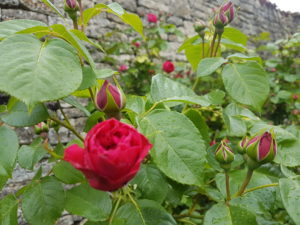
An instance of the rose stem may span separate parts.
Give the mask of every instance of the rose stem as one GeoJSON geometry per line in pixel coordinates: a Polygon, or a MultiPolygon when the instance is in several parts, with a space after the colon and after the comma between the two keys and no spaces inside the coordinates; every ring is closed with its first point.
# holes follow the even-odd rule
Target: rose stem
{"type": "Polygon", "coordinates": [[[113,219],[122,200],[122,195],[120,194],[115,205],[111,215],[110,216],[108,221],[109,223],[109,225],[111,225],[113,221],[113,219]]]}
{"type": "Polygon", "coordinates": [[[221,38],[222,34],[218,34],[218,38],[216,50],[215,49],[214,57],[216,57],[218,49],[220,45],[221,38]]]}
{"type": "Polygon", "coordinates": [[[214,56],[213,55],[215,42],[217,34],[216,31],[213,36],[213,37],[210,49],[210,57],[214,56]]]}
{"type": "Polygon", "coordinates": [[[230,188],[229,177],[228,171],[225,171],[225,175],[226,185],[226,193],[227,197],[226,200],[227,202],[231,200],[230,188]]]}
{"type": "Polygon", "coordinates": [[[254,170],[252,169],[248,169],[246,177],[241,187],[237,193],[236,192],[235,197],[241,196],[244,192],[252,177],[253,173],[254,170]]]}
{"type": "Polygon", "coordinates": [[[146,223],[143,216],[140,208],[138,204],[134,199],[130,193],[130,190],[128,190],[127,193],[128,196],[131,201],[137,210],[141,218],[143,225],[146,225],[146,223]]]}
{"type": "Polygon", "coordinates": [[[251,188],[247,190],[242,194],[244,194],[257,190],[269,187],[274,187],[280,185],[277,183],[271,183],[273,184],[268,184],[259,186],[252,188],[251,188]]]}

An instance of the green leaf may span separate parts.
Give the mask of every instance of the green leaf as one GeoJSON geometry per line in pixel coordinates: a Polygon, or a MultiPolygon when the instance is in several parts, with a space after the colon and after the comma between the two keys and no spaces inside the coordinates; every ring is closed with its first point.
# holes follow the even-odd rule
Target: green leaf
{"type": "Polygon", "coordinates": [[[234,42],[241,44],[245,46],[247,45],[247,39],[248,39],[247,35],[246,35],[239,30],[235,28],[231,27],[225,27],[224,32],[222,35],[222,37],[226,38],[234,42]]]}
{"type": "Polygon", "coordinates": [[[198,66],[197,72],[197,76],[200,77],[207,76],[213,73],[214,72],[221,66],[228,61],[221,57],[216,57],[214,58],[205,58],[201,60],[198,66]]]}
{"type": "Polygon", "coordinates": [[[223,111],[223,116],[225,124],[228,130],[228,134],[229,136],[233,136],[242,137],[246,135],[247,131],[247,126],[245,120],[249,120],[250,119],[255,120],[259,120],[259,118],[255,116],[256,115],[249,110],[250,109],[244,108],[234,103],[230,103],[223,111]]]}
{"type": "Polygon", "coordinates": [[[185,40],[182,45],[178,48],[177,52],[180,52],[186,49],[186,48],[191,46],[192,44],[193,46],[193,43],[200,40],[200,39],[199,35],[196,35],[192,37],[185,40]]]}
{"type": "Polygon", "coordinates": [[[171,106],[175,106],[179,104],[181,104],[181,102],[193,104],[198,104],[204,106],[208,106],[212,103],[211,102],[208,95],[208,97],[201,96],[197,96],[193,91],[193,90],[189,88],[182,84],[172,80],[163,75],[160,74],[156,75],[152,78],[151,93],[152,100],[157,103],[162,102],[169,102],[168,105],[171,106]]]}
{"type": "Polygon", "coordinates": [[[43,148],[41,139],[38,139],[35,141],[30,145],[22,145],[18,152],[18,162],[21,167],[30,170],[32,170],[37,162],[39,162],[46,154],[47,153],[45,149],[43,148]]]}
{"type": "Polygon", "coordinates": [[[248,56],[240,53],[237,53],[227,56],[226,60],[227,59],[233,59],[248,60],[256,61],[260,64],[262,64],[262,59],[258,56],[248,56]]]}
{"type": "Polygon", "coordinates": [[[18,138],[15,132],[7,127],[5,126],[1,126],[0,129],[0,189],[2,188],[8,178],[10,178],[14,168],[16,159],[17,158],[18,144],[18,138]]]}
{"type": "Polygon", "coordinates": [[[177,224],[173,217],[165,211],[165,209],[159,205],[159,204],[154,201],[148,200],[140,200],[136,202],[138,203],[139,209],[136,208],[132,203],[128,203],[119,208],[118,212],[117,210],[116,218],[125,220],[126,222],[121,224],[128,225],[175,225],[177,224]]]}
{"type": "Polygon", "coordinates": [[[256,219],[256,215],[248,210],[244,208],[236,206],[226,206],[224,203],[220,203],[215,205],[206,212],[204,220],[204,225],[257,225],[256,219]]]}
{"type": "Polygon", "coordinates": [[[5,123],[11,126],[18,127],[32,126],[37,124],[40,122],[47,120],[49,116],[48,112],[46,108],[43,104],[39,104],[35,105],[31,112],[29,112],[27,107],[26,106],[23,102],[17,101],[12,107],[8,113],[1,115],[1,120],[5,123]]]}
{"type": "Polygon", "coordinates": [[[204,141],[200,133],[193,123],[186,117],[180,113],[161,110],[156,110],[140,121],[140,129],[150,140],[153,145],[153,148],[150,152],[159,169],[163,171],[167,176],[181,183],[188,184],[203,185],[205,157],[206,154],[204,141]]]}
{"type": "Polygon", "coordinates": [[[56,32],[61,35],[64,40],[70,43],[73,47],[77,49],[81,56],[83,56],[94,70],[95,67],[95,64],[93,59],[89,52],[86,48],[81,42],[79,38],[74,34],[68,30],[67,31],[66,27],[60,24],[55,24],[51,26],[52,30],[56,32]]]}
{"type": "Polygon", "coordinates": [[[291,141],[283,142],[278,145],[278,149],[277,154],[274,160],[277,163],[279,163],[285,166],[292,167],[300,166],[300,150],[299,152],[300,146],[300,140],[296,140],[298,141],[291,141]]]}
{"type": "Polygon", "coordinates": [[[49,0],[42,0],[44,4],[45,4],[58,14],[58,15],[64,19],[65,18],[58,8],[49,0]]]}
{"type": "Polygon", "coordinates": [[[91,115],[89,111],[82,105],[81,104],[74,96],[69,96],[65,98],[64,97],[63,101],[75,107],[85,113],[86,116],[90,116],[91,115]]]}
{"type": "Polygon", "coordinates": [[[243,64],[230,64],[226,65],[222,73],[223,82],[226,90],[230,95],[233,99],[243,104],[251,106],[255,109],[259,111],[264,103],[268,96],[269,90],[269,83],[267,77],[267,75],[261,66],[255,62],[247,62],[243,64]]]}
{"type": "Polygon", "coordinates": [[[127,95],[126,98],[126,109],[130,110],[136,113],[137,114],[143,114],[141,113],[145,112],[146,98],[141,96],[131,95],[127,95]]]}
{"type": "Polygon", "coordinates": [[[96,190],[92,188],[87,184],[81,184],[81,185],[73,188],[67,191],[66,200],[66,205],[65,209],[71,213],[85,217],[93,221],[98,221],[107,219],[112,208],[112,204],[109,196],[107,192],[103,192],[96,190]]]}
{"type": "Polygon", "coordinates": [[[32,20],[19,19],[15,20],[11,20],[0,22],[0,40],[2,39],[18,32],[25,29],[37,26],[48,26],[44,23],[39,21],[32,20]]]}
{"type": "Polygon", "coordinates": [[[67,184],[75,184],[81,182],[82,182],[85,180],[84,176],[80,171],[75,169],[70,163],[63,161],[56,163],[55,166],[53,168],[53,172],[56,177],[63,182],[67,184]]]}
{"type": "Polygon", "coordinates": [[[65,193],[63,188],[61,184],[55,178],[51,177],[46,177],[39,181],[34,181],[30,188],[29,188],[24,192],[22,200],[22,208],[26,221],[32,225],[53,225],[60,216],[64,208],[65,202],[65,193]]]}
{"type": "Polygon", "coordinates": [[[104,112],[97,111],[93,113],[87,120],[84,128],[84,132],[87,132],[98,123],[100,119],[105,117],[105,116],[104,112]]]}
{"type": "Polygon", "coordinates": [[[96,75],[93,69],[89,66],[84,66],[82,69],[83,75],[83,79],[81,84],[79,88],[77,89],[80,90],[84,90],[92,86],[97,85],[96,80],[96,75]]]}
{"type": "Polygon", "coordinates": [[[25,102],[26,104],[31,106],[39,102],[54,100],[64,97],[75,91],[80,85],[82,78],[82,72],[79,60],[73,48],[63,40],[54,39],[43,42],[31,35],[18,34],[11,36],[0,43],[0,52],[3,52],[0,56],[0,86],[0,90],[4,91],[17,98],[25,102]]]}
{"type": "Polygon", "coordinates": [[[189,118],[193,123],[197,129],[198,129],[206,143],[206,145],[208,145],[210,141],[209,132],[209,128],[207,125],[205,121],[205,119],[199,111],[195,109],[190,109],[185,112],[184,111],[185,116],[189,118]]]}
{"type": "Polygon", "coordinates": [[[18,225],[18,218],[17,214],[18,206],[18,200],[12,195],[8,195],[6,196],[0,200],[0,224],[3,225],[18,225]]]}
{"type": "Polygon", "coordinates": [[[116,74],[118,72],[110,69],[100,69],[102,70],[97,70],[95,71],[97,79],[104,79],[112,76],[116,74]]]}
{"type": "Polygon", "coordinates": [[[285,178],[279,180],[280,192],[281,196],[284,206],[288,213],[295,223],[296,225],[300,225],[300,213],[299,209],[300,199],[300,183],[299,179],[295,180],[285,178]]]}
{"type": "MultiPolygon", "coordinates": [[[[203,48],[201,43],[196,45],[190,45],[185,47],[185,54],[188,60],[192,66],[193,70],[196,71],[198,67],[198,65],[201,59],[203,58],[201,53],[203,48]]],[[[208,51],[208,50],[210,47],[208,43],[205,43],[204,48],[205,55],[208,51]]]]}
{"type": "Polygon", "coordinates": [[[138,189],[141,193],[140,199],[141,198],[146,199],[153,200],[161,204],[163,202],[167,195],[169,189],[168,184],[163,174],[158,170],[156,166],[152,165],[143,165],[136,176],[131,182],[131,184],[136,185],[137,185],[137,191],[138,189]]]}
{"type": "Polygon", "coordinates": [[[86,36],[85,33],[79,30],[71,30],[71,32],[75,34],[79,39],[86,42],[99,49],[103,52],[105,53],[105,51],[103,47],[98,43],[93,42],[93,41],[86,36]]]}
{"type": "Polygon", "coordinates": [[[231,50],[240,51],[238,52],[243,52],[243,53],[247,51],[247,48],[243,45],[239,43],[229,40],[225,38],[222,38],[221,40],[221,44],[225,46],[227,49],[231,50]]]}

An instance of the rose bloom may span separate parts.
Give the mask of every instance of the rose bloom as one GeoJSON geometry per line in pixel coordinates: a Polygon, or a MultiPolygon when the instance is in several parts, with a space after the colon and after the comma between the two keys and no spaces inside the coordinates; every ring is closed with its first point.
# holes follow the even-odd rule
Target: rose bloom
{"type": "Polygon", "coordinates": [[[152,146],[144,135],[140,134],[136,129],[115,119],[111,119],[100,123],[93,127],[88,133],[84,142],[84,148],[80,148],[77,144],[72,145],[65,150],[64,156],[64,160],[69,162],[77,169],[83,172],[92,187],[104,191],[113,191],[119,189],[130,181],[137,173],[144,158],[145,158],[152,146]]]}
{"type": "Polygon", "coordinates": [[[156,15],[154,14],[151,13],[147,14],[147,19],[149,23],[157,23],[158,20],[156,15]]]}
{"type": "Polygon", "coordinates": [[[175,69],[175,68],[174,64],[170,61],[165,61],[167,62],[164,62],[163,66],[163,70],[168,73],[170,73],[174,71],[175,69]]]}
{"type": "Polygon", "coordinates": [[[128,66],[124,64],[122,64],[119,68],[119,72],[124,72],[128,70],[128,66]]]}
{"type": "Polygon", "coordinates": [[[132,44],[137,48],[139,48],[141,46],[140,42],[133,42],[132,44]]]}

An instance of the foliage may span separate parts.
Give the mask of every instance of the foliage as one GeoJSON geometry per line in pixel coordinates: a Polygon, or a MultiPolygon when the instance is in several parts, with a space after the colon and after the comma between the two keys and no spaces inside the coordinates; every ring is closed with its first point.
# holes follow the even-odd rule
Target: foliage
{"type": "MultiPolygon", "coordinates": [[[[299,50],[300,36],[298,32],[287,39],[261,45],[256,52],[269,57],[264,59],[247,47],[248,37],[236,28],[227,26],[232,19],[232,3],[223,4],[214,15],[218,23],[197,26],[196,35],[185,39],[178,50],[186,55],[188,63],[177,62],[175,73],[165,74],[162,69],[164,60],[161,53],[168,45],[165,34],[183,36],[174,25],[152,20],[143,27],[142,21],[137,15],[127,12],[117,3],[95,5],[95,7],[83,10],[79,0],[79,11],[66,11],[73,22],[73,30],[61,24],[49,26],[39,21],[27,20],[14,20],[0,22],[0,91],[9,96],[9,101],[0,105],[0,188],[5,188],[17,165],[27,170],[35,172],[35,177],[14,193],[3,194],[0,203],[0,225],[14,225],[18,223],[18,209],[22,210],[23,217],[30,224],[55,224],[65,210],[71,214],[83,216],[86,225],[176,225],[196,224],[211,225],[299,225],[300,183],[299,177],[300,155],[299,150],[300,127],[299,50]],[[121,189],[111,192],[96,190],[89,185],[85,175],[64,160],[64,149],[74,144],[84,148],[84,135],[99,122],[106,120],[108,116],[112,116],[134,127],[149,139],[153,146],[136,176],[121,189]],[[85,33],[91,19],[101,13],[110,13],[132,28],[122,32],[130,42],[120,41],[120,33],[116,32],[104,34],[97,41],[89,39],[85,33]],[[111,96],[107,101],[115,101],[115,106],[120,100],[122,86],[127,98],[125,109],[123,99],[116,115],[108,115],[96,107],[98,91],[106,80],[116,83],[116,87],[104,91],[111,96]],[[77,130],[61,105],[64,101],[81,111],[87,117],[83,133],[77,130]],[[37,134],[31,144],[20,146],[14,127],[24,127],[35,126],[37,134]],[[49,145],[49,129],[59,135],[59,130],[63,127],[73,134],[73,139],[64,144],[59,136],[57,146],[49,145]],[[250,150],[256,154],[273,154],[275,159],[259,164],[247,156],[250,150]],[[110,64],[110,68],[98,68],[89,49],[105,52],[100,61],[110,64]],[[131,56],[125,67],[118,72],[119,61],[117,55],[126,54],[131,56]],[[76,97],[88,98],[88,105],[82,105],[76,97]],[[51,162],[51,170],[46,170],[41,161],[51,162]],[[246,136],[251,137],[252,145],[241,142],[246,136]],[[272,144],[264,143],[270,139],[272,144]]],[[[63,17],[62,13],[48,0],[42,1],[63,17]]],[[[257,45],[265,35],[251,39],[257,45]]],[[[110,167],[107,172],[115,173],[110,167]]]]}

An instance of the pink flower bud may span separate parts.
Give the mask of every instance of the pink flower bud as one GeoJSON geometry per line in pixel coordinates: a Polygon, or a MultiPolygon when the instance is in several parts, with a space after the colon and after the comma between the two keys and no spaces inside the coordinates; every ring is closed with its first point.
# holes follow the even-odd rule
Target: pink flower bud
{"type": "Polygon", "coordinates": [[[157,16],[154,14],[151,13],[147,14],[147,19],[149,23],[157,23],[158,21],[157,16]]]}
{"type": "Polygon", "coordinates": [[[293,94],[292,98],[295,100],[298,100],[299,97],[298,94],[293,94]]]}
{"type": "Polygon", "coordinates": [[[237,149],[240,154],[242,154],[246,153],[246,148],[248,141],[248,137],[244,137],[238,144],[238,148],[237,149]]]}
{"type": "Polygon", "coordinates": [[[265,163],[273,161],[276,155],[277,151],[277,146],[276,141],[273,136],[275,136],[269,132],[265,132],[261,135],[256,136],[252,138],[251,138],[247,144],[246,151],[247,155],[253,160],[256,162],[261,163],[265,163]]]}
{"type": "Polygon", "coordinates": [[[128,66],[124,64],[122,64],[119,68],[119,72],[124,72],[128,70],[128,66]]]}
{"type": "Polygon", "coordinates": [[[98,92],[96,96],[96,107],[107,114],[113,114],[119,112],[125,107],[126,103],[126,98],[121,88],[113,85],[106,80],[105,81],[98,92]]]}
{"type": "Polygon", "coordinates": [[[170,73],[174,71],[175,69],[175,68],[174,64],[170,61],[165,61],[163,65],[163,69],[166,73],[170,73]]]}
{"type": "Polygon", "coordinates": [[[132,44],[137,48],[139,48],[141,46],[140,42],[133,42],[132,44]]]}
{"type": "Polygon", "coordinates": [[[77,1],[75,0],[66,0],[66,4],[69,8],[74,9],[77,7],[77,1]]]}
{"type": "Polygon", "coordinates": [[[228,2],[222,6],[216,11],[215,10],[215,15],[213,23],[215,27],[219,28],[223,28],[224,27],[233,21],[234,17],[235,17],[235,13],[234,4],[230,1],[228,2]]]}
{"type": "Polygon", "coordinates": [[[49,130],[49,129],[48,125],[44,122],[41,122],[37,124],[34,126],[35,133],[38,135],[42,133],[43,132],[48,132],[49,130]]]}

